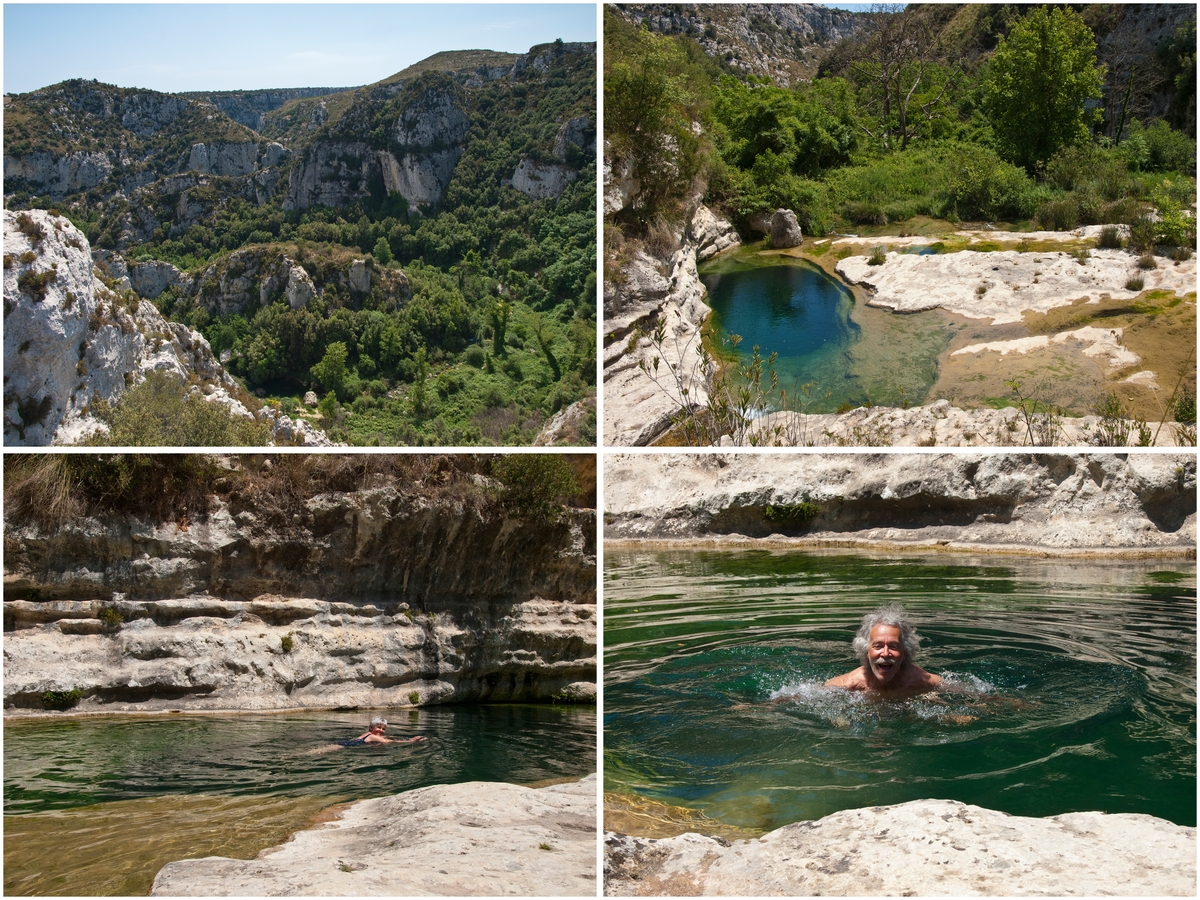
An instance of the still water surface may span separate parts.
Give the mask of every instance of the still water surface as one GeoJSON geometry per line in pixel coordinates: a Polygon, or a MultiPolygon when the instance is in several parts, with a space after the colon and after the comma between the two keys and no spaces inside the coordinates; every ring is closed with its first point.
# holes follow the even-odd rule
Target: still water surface
{"type": "Polygon", "coordinates": [[[757,344],[763,357],[779,354],[774,367],[782,387],[796,397],[800,386],[807,386],[807,412],[833,412],[845,403],[856,406],[869,400],[878,405],[920,404],[936,380],[938,356],[947,348],[952,331],[938,312],[905,317],[856,304],[850,289],[809,261],[780,256],[760,257],[747,250],[702,266],[700,276],[708,291],[705,301],[714,311],[714,323],[724,335],[737,334],[743,339],[734,354],[745,361],[757,344]]]}
{"type": "Polygon", "coordinates": [[[145,894],[160,866],[171,860],[215,854],[245,858],[282,841],[332,804],[394,793],[428,785],[478,780],[528,784],[579,778],[595,770],[596,716],[592,707],[501,705],[433,707],[389,714],[389,737],[426,736],[427,743],[338,748],[331,742],[364,733],[369,713],[317,713],[224,717],[213,716],[101,717],[4,724],[5,895],[75,894],[80,895],[145,894]]]}
{"type": "Polygon", "coordinates": [[[930,798],[954,799],[1027,817],[1083,810],[1148,813],[1188,826],[1196,824],[1195,566],[1190,562],[1053,562],[1019,559],[863,556],[840,552],[607,552],[605,562],[605,790],[697,811],[730,827],[760,832],[844,809],[930,798]],[[954,682],[958,690],[933,699],[876,702],[822,685],[826,679],[856,667],[849,643],[863,613],[890,602],[904,605],[924,636],[920,664],[954,682]]]}

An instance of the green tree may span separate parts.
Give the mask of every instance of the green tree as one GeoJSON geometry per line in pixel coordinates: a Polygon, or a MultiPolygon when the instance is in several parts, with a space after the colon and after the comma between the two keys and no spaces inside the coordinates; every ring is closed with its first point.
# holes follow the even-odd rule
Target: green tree
{"type": "Polygon", "coordinates": [[[381,264],[385,266],[391,263],[394,258],[391,248],[386,238],[381,236],[376,242],[373,248],[372,253],[376,260],[381,264]]]}
{"type": "Polygon", "coordinates": [[[982,84],[984,112],[990,120],[1003,155],[1032,172],[1064,147],[1088,141],[1088,125],[1095,115],[1087,109],[1087,100],[1100,98],[1105,69],[1096,62],[1094,34],[1078,14],[1067,8],[1038,7],[1017,23],[996,50],[982,84]]]}
{"type": "Polygon", "coordinates": [[[322,389],[343,395],[345,390],[345,382],[347,374],[347,367],[348,349],[346,343],[338,340],[329,344],[321,361],[312,367],[310,371],[312,376],[322,389]]]}

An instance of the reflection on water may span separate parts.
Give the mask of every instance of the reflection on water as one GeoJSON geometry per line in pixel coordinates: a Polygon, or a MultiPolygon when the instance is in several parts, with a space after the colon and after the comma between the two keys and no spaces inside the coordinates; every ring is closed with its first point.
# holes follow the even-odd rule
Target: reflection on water
{"type": "Polygon", "coordinates": [[[370,713],[311,713],[230,717],[210,716],[99,717],[6,723],[4,736],[5,826],[5,894],[144,894],[161,865],[169,860],[214,854],[250,858],[305,825],[315,813],[335,803],[394,793],[428,785],[478,780],[530,784],[579,778],[595,770],[596,718],[593,708],[507,705],[427,708],[390,714],[390,736],[425,735],[427,743],[333,749],[332,742],[365,732],[370,713]]]}
{"type": "Polygon", "coordinates": [[[931,797],[954,799],[1016,814],[1042,816],[1087,809],[1149,813],[1183,824],[1195,824],[1195,678],[1194,674],[1195,596],[1194,564],[1089,563],[895,558],[813,553],[609,553],[605,565],[605,789],[698,810],[728,825],[763,830],[849,808],[931,797]],[[920,664],[947,679],[952,689],[931,697],[881,701],[824,686],[825,679],[855,667],[849,641],[863,612],[887,603],[903,603],[925,637],[920,664]]]}

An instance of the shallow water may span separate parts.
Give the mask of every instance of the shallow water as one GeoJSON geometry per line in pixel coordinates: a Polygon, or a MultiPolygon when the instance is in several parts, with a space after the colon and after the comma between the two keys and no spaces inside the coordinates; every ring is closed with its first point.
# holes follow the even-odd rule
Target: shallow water
{"type": "Polygon", "coordinates": [[[743,340],[733,353],[747,360],[756,344],[765,358],[777,352],[775,367],[781,386],[794,396],[799,386],[809,385],[808,413],[833,412],[844,404],[857,405],[867,402],[897,406],[922,402],[936,379],[938,356],[947,348],[952,332],[941,313],[901,316],[856,304],[852,291],[809,261],[783,256],[759,256],[744,252],[701,267],[701,279],[709,291],[705,302],[714,310],[714,322],[724,335],[738,334],[743,340]]]}
{"type": "Polygon", "coordinates": [[[699,811],[728,826],[763,831],[844,809],[930,798],[953,799],[1030,817],[1082,810],[1149,813],[1188,826],[1196,823],[1195,570],[1193,563],[1080,563],[981,558],[923,558],[782,552],[608,553],[605,564],[605,789],[699,811]],[[903,603],[924,637],[920,664],[952,681],[957,689],[933,699],[873,702],[864,696],[822,687],[825,679],[856,667],[848,642],[863,612],[887,603],[903,603]]]}
{"type": "Polygon", "coordinates": [[[367,713],[311,713],[228,717],[210,716],[103,717],[4,723],[5,894],[145,894],[159,868],[169,860],[216,854],[248,859],[306,825],[317,812],[335,803],[395,793],[427,785],[478,780],[530,784],[579,778],[595,770],[596,716],[592,708],[502,705],[424,708],[414,713],[400,710],[390,716],[390,737],[426,736],[427,743],[339,748],[331,742],[365,732],[367,713]]]}

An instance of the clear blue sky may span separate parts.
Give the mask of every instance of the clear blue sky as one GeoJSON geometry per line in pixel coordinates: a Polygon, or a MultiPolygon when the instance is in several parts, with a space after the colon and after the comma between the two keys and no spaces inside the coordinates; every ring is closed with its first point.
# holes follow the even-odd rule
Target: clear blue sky
{"type": "Polygon", "coordinates": [[[589,3],[290,4],[53,4],[4,3],[4,93],[23,93],[73,78],[86,78],[126,87],[143,87],[165,92],[298,87],[348,87],[373,83],[442,50],[483,49],[520,53],[541,42],[596,40],[596,5],[589,3]]]}

